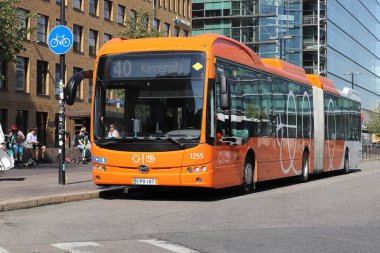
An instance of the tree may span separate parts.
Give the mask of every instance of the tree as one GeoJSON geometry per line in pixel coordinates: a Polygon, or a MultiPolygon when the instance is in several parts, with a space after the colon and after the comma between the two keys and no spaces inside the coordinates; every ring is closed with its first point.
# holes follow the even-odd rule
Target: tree
{"type": "MultiPolygon", "coordinates": [[[[23,23],[22,18],[24,18],[24,14],[19,11],[15,5],[20,0],[0,0],[0,61],[4,62],[15,62],[17,54],[22,50],[24,50],[23,43],[22,43],[27,34],[36,28],[29,28],[23,23]]],[[[37,16],[34,14],[26,14],[28,18],[32,18],[37,16]]],[[[5,78],[2,77],[0,72],[0,78],[5,78]]]]}
{"type": "Polygon", "coordinates": [[[370,113],[371,118],[370,121],[366,122],[365,125],[369,132],[374,134],[378,136],[380,136],[380,104],[379,106],[374,113],[370,113]]]}
{"type": "MultiPolygon", "coordinates": [[[[120,36],[123,37],[130,39],[149,38],[157,37],[161,37],[161,36],[160,32],[154,29],[148,30],[148,23],[153,17],[149,11],[143,8],[141,8],[136,12],[136,16],[134,17],[130,17],[126,22],[126,26],[127,26],[125,30],[119,33],[120,36]]],[[[156,12],[155,9],[152,14],[156,12]]]]}

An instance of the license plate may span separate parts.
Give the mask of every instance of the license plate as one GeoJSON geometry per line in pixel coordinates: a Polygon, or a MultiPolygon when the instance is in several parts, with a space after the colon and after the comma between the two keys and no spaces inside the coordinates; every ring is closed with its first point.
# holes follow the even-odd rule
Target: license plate
{"type": "Polygon", "coordinates": [[[138,185],[155,185],[157,184],[156,179],[146,178],[134,178],[133,180],[133,184],[138,185]]]}

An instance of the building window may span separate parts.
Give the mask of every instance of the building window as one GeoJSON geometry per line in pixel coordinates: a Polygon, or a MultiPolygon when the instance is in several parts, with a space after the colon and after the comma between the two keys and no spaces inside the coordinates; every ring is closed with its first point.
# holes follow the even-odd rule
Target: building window
{"type": "Polygon", "coordinates": [[[27,121],[28,123],[28,111],[17,110],[16,113],[16,125],[18,129],[22,131],[25,135],[27,134],[29,129],[27,128],[28,126],[27,121]]]}
{"type": "Polygon", "coordinates": [[[39,42],[46,43],[47,28],[48,22],[48,17],[43,15],[39,14],[39,16],[37,20],[37,41],[39,42]]]}
{"type": "Polygon", "coordinates": [[[105,43],[110,40],[112,39],[112,35],[105,33],[104,34],[104,43],[105,43]]]}
{"type": "MultiPolygon", "coordinates": [[[[28,24],[29,20],[28,21],[28,16],[27,16],[29,12],[23,9],[17,9],[19,15],[21,28],[22,28],[26,30],[28,28],[28,24]]],[[[23,38],[21,39],[27,39],[27,35],[26,33],[25,34],[21,34],[18,36],[23,38]]]]}
{"type": "Polygon", "coordinates": [[[83,27],[74,24],[73,27],[74,33],[73,31],[74,36],[73,49],[74,51],[81,52],[82,50],[81,44],[82,40],[82,35],[83,27]]]}
{"type": "Polygon", "coordinates": [[[173,37],[179,37],[179,28],[178,27],[174,27],[173,32],[173,37]]]}
{"type": "Polygon", "coordinates": [[[112,20],[112,1],[106,0],[104,0],[104,19],[107,20],[112,20]]]}
{"type": "Polygon", "coordinates": [[[129,16],[130,16],[130,20],[132,21],[136,21],[137,16],[137,12],[135,10],[131,10],[129,16]]]}
{"type": "Polygon", "coordinates": [[[97,42],[98,32],[94,30],[90,29],[89,32],[89,54],[92,55],[96,55],[97,42]]]}
{"type": "Polygon", "coordinates": [[[48,113],[46,112],[36,112],[36,126],[38,130],[37,136],[37,140],[44,145],[46,145],[47,126],[48,120],[48,113]]]}
{"type": "Polygon", "coordinates": [[[6,88],[6,62],[4,61],[0,61],[0,90],[5,90],[6,88]]]}
{"type": "Polygon", "coordinates": [[[164,22],[163,30],[163,34],[165,37],[169,37],[170,25],[171,24],[165,23],[164,22]]]}
{"type": "MultiPolygon", "coordinates": [[[[82,96],[81,88],[82,90],[82,85],[79,85],[77,89],[76,95],[76,99],[80,99],[82,98],[81,94],[82,96]]],[[[82,68],[74,67],[73,68],[73,75],[77,73],[82,71],[83,70],[82,68]]]]}
{"type": "Polygon", "coordinates": [[[124,25],[125,23],[125,7],[121,5],[118,5],[118,24],[124,25]]]}
{"type": "Polygon", "coordinates": [[[93,15],[97,15],[98,0],[89,0],[89,13],[93,15]]]}
{"type": "Polygon", "coordinates": [[[78,10],[82,10],[82,0],[74,0],[73,3],[73,8],[78,10]]]}
{"type": "Polygon", "coordinates": [[[153,29],[157,31],[159,31],[160,21],[156,19],[154,19],[153,22],[153,29]]]}
{"type": "MultiPolygon", "coordinates": [[[[64,78],[65,77],[61,76],[61,65],[59,64],[55,64],[55,96],[59,96],[60,89],[58,88],[60,88],[60,84],[59,84],[62,77],[62,80],[64,80],[64,78]]],[[[65,67],[64,74],[66,71],[66,65],[65,67]]]]}
{"type": "Polygon", "coordinates": [[[27,76],[28,67],[29,59],[24,57],[21,57],[17,56],[16,61],[16,91],[24,91],[26,90],[27,76]]]}
{"type": "Polygon", "coordinates": [[[93,88],[92,83],[92,78],[90,78],[88,82],[89,86],[88,84],[89,89],[88,92],[88,102],[91,102],[92,100],[92,86],[93,88]]]}
{"type": "Polygon", "coordinates": [[[5,134],[7,132],[8,126],[8,110],[6,109],[0,109],[0,123],[5,134]]]}
{"type": "Polygon", "coordinates": [[[48,72],[48,62],[37,60],[37,75],[36,82],[37,80],[36,87],[36,91],[37,95],[46,95],[47,74],[48,72]]]}
{"type": "Polygon", "coordinates": [[[188,37],[189,36],[189,32],[185,30],[182,30],[182,37],[188,37]]]}

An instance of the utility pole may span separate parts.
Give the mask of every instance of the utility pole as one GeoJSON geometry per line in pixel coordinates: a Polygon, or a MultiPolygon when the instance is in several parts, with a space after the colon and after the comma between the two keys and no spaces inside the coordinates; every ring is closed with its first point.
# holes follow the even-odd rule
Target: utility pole
{"type": "MultiPolygon", "coordinates": [[[[64,87],[63,85],[65,81],[65,54],[60,54],[60,89],[59,112],[59,184],[66,185],[65,166],[65,137],[66,133],[65,128],[65,110],[64,103],[65,105],[64,91],[64,87]]],[[[61,25],[65,26],[66,23],[65,18],[65,0],[61,0],[60,11],[60,15],[61,25]]]]}
{"type": "Polygon", "coordinates": [[[351,88],[354,89],[354,77],[355,75],[359,75],[362,73],[360,72],[348,72],[350,73],[345,73],[342,75],[351,75],[351,88]]]}

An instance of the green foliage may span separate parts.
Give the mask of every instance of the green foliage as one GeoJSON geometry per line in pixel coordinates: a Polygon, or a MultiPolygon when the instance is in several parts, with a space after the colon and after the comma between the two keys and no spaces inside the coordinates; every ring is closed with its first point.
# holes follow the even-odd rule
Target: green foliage
{"type": "Polygon", "coordinates": [[[149,32],[148,28],[148,24],[149,20],[152,20],[153,16],[151,14],[155,14],[156,10],[152,13],[151,13],[147,10],[142,8],[143,9],[139,9],[136,13],[136,17],[134,18],[130,17],[126,22],[126,29],[118,34],[123,38],[133,39],[146,38],[161,37],[161,35],[159,31],[152,29],[149,32]]]}
{"type": "MultiPolygon", "coordinates": [[[[16,57],[19,52],[24,49],[23,45],[22,43],[28,32],[36,29],[32,28],[23,27],[21,20],[22,14],[17,11],[16,3],[19,3],[19,0],[0,0],[0,61],[11,62],[15,62],[16,57]]],[[[30,15],[26,15],[32,18],[37,16],[28,14],[30,15]]]]}
{"type": "Polygon", "coordinates": [[[377,112],[371,113],[370,114],[371,119],[370,121],[365,123],[365,125],[369,132],[370,132],[377,135],[378,136],[380,136],[380,104],[379,106],[376,111],[377,112]]]}

